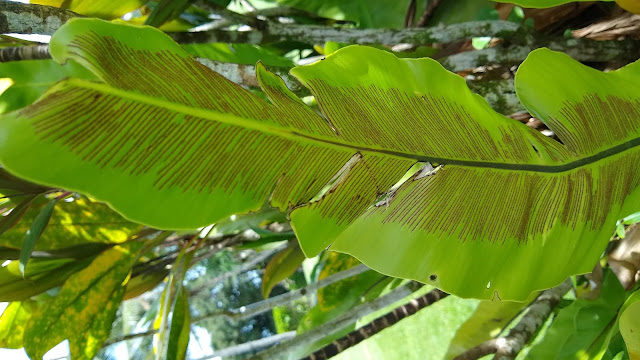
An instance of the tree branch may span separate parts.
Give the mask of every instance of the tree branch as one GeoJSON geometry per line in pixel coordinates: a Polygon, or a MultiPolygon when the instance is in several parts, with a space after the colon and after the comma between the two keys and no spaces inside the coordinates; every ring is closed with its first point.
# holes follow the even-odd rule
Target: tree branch
{"type": "Polygon", "coordinates": [[[213,30],[218,29],[232,25],[241,24],[245,24],[258,29],[262,29],[266,27],[266,22],[253,16],[237,13],[215,3],[207,0],[195,0],[192,4],[205,10],[221,17],[223,19],[216,20],[210,23],[199,26],[198,29],[205,30],[213,30]]]}
{"type": "Polygon", "coordinates": [[[308,295],[313,294],[316,290],[342,280],[359,274],[369,270],[369,268],[362,264],[344,271],[339,272],[310,285],[304,288],[298,289],[235,309],[227,310],[205,315],[199,317],[195,317],[191,322],[196,322],[204,320],[208,318],[219,316],[225,316],[234,320],[240,320],[252,317],[270,310],[275,307],[283,305],[308,295]]]}
{"type": "Polygon", "coordinates": [[[334,341],[304,358],[304,360],[323,360],[328,359],[351,347],[392,326],[401,320],[410,316],[440,300],[450,295],[438,289],[434,289],[428,293],[396,308],[390,312],[376,319],[364,326],[334,341]]]}
{"type": "Polygon", "coordinates": [[[441,4],[443,0],[431,0],[433,1],[429,2],[425,10],[418,21],[416,25],[418,27],[425,27],[433,15],[437,7],[441,4]]]}
{"type": "Polygon", "coordinates": [[[268,360],[277,359],[279,355],[286,354],[290,354],[301,346],[314,343],[342,329],[363,317],[385,308],[409,296],[414,292],[406,285],[398,288],[389,293],[370,302],[361,304],[353,308],[349,311],[314,328],[298,336],[291,340],[266,350],[248,359],[253,360],[268,360]]]}
{"type": "Polygon", "coordinates": [[[30,60],[47,59],[51,58],[48,44],[42,44],[38,45],[23,46],[9,47],[5,47],[0,49],[0,62],[14,61],[23,60],[30,60]]]}
{"type": "Polygon", "coordinates": [[[196,32],[180,32],[168,33],[176,42],[184,44],[191,43],[200,43],[223,42],[257,44],[293,41],[311,44],[324,43],[328,41],[355,44],[394,44],[403,43],[420,44],[443,43],[479,36],[488,36],[504,38],[508,38],[520,33],[523,29],[516,23],[504,21],[474,21],[444,26],[438,26],[427,28],[414,28],[398,30],[390,29],[363,29],[308,25],[269,23],[265,29],[240,32],[236,31],[215,30],[196,32]]]}
{"type": "Polygon", "coordinates": [[[81,15],[70,11],[53,7],[34,4],[27,4],[9,1],[2,1],[0,4],[0,33],[14,33],[51,35],[63,24],[70,19],[81,15]]]}
{"type": "Polygon", "coordinates": [[[221,275],[211,279],[202,284],[196,288],[190,290],[190,296],[196,295],[202,291],[209,289],[213,286],[231,277],[234,277],[242,273],[246,272],[267,259],[277,252],[283,250],[286,246],[286,244],[271,250],[265,250],[261,252],[253,258],[240,266],[236,269],[232,271],[229,271],[221,275]]]}
{"type": "Polygon", "coordinates": [[[145,332],[129,334],[117,337],[111,338],[104,342],[103,347],[103,348],[119,342],[135,339],[141,337],[151,336],[157,333],[158,331],[154,329],[145,332]]]}
{"type": "Polygon", "coordinates": [[[605,62],[613,60],[632,61],[636,60],[640,51],[640,40],[629,39],[624,41],[601,41],[586,39],[563,39],[559,40],[533,40],[532,45],[524,46],[515,46],[503,45],[481,50],[464,52],[448,56],[437,60],[448,70],[455,72],[491,64],[506,64],[513,65],[522,62],[535,48],[546,47],[552,50],[561,51],[578,61],[585,62],[605,62]]]}
{"type": "Polygon", "coordinates": [[[519,320],[517,325],[511,329],[506,336],[493,339],[485,342],[455,357],[454,360],[475,360],[492,353],[496,354],[493,360],[513,360],[529,341],[533,335],[551,314],[552,310],[556,307],[562,298],[572,287],[572,282],[568,279],[565,282],[551,289],[545,291],[530,305],[526,309],[525,315],[519,320]]]}
{"type": "Polygon", "coordinates": [[[234,346],[229,347],[216,351],[211,354],[194,360],[201,360],[216,359],[227,357],[240,355],[251,352],[255,352],[274,345],[278,343],[292,339],[296,336],[296,331],[290,331],[251,341],[234,346]]]}
{"type": "MultiPolygon", "coordinates": [[[[313,293],[320,288],[324,287],[369,270],[365,265],[360,265],[344,271],[339,272],[301,289],[296,290],[235,309],[223,311],[192,318],[192,323],[204,320],[208,318],[219,316],[226,316],[230,318],[239,320],[251,317],[270,310],[276,306],[280,306],[313,293]]],[[[126,335],[110,339],[105,342],[104,346],[108,346],[115,343],[123,341],[152,335],[158,332],[155,330],[150,330],[145,332],[126,335]]]]}

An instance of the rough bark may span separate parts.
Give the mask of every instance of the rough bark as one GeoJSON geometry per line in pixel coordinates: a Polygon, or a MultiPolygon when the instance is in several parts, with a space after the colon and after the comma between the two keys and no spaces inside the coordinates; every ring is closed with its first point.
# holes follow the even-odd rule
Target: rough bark
{"type": "Polygon", "coordinates": [[[42,34],[45,35],[51,35],[63,24],[70,19],[79,15],[70,11],[52,7],[33,4],[27,4],[9,1],[2,1],[0,4],[0,33],[42,34]]]}
{"type": "Polygon", "coordinates": [[[362,29],[307,25],[269,23],[265,29],[240,32],[236,31],[216,30],[196,32],[178,32],[169,34],[177,43],[200,43],[223,42],[257,44],[293,41],[311,44],[324,43],[328,41],[355,44],[396,44],[403,43],[420,44],[443,43],[479,36],[503,37],[508,38],[520,33],[522,29],[515,23],[503,21],[475,21],[444,26],[437,26],[428,28],[394,29],[362,29]]]}
{"type": "Polygon", "coordinates": [[[428,293],[407,303],[396,308],[390,312],[382,316],[377,318],[368,324],[338,339],[307,356],[302,360],[325,360],[330,358],[349,348],[354,346],[387,328],[392,326],[401,320],[406,318],[416,313],[420,310],[450,295],[438,289],[434,289],[428,293]]]}

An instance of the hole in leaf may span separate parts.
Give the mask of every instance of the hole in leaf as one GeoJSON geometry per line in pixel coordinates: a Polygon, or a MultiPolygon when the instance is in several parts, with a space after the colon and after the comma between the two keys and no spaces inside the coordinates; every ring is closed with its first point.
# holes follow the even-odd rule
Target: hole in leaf
{"type": "Polygon", "coordinates": [[[491,286],[491,282],[489,281],[486,287],[488,290],[491,286]]]}
{"type": "Polygon", "coordinates": [[[429,278],[431,281],[435,281],[437,279],[437,275],[435,274],[431,274],[429,277],[429,278]]]}

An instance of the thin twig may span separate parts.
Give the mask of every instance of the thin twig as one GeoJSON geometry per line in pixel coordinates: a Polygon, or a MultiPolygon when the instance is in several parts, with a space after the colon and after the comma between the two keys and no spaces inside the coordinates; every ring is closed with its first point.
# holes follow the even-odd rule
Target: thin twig
{"type": "Polygon", "coordinates": [[[413,291],[409,286],[404,285],[370,302],[358,305],[349,311],[292,339],[277,346],[268,349],[249,359],[252,360],[271,360],[280,358],[284,355],[290,354],[301,346],[314,343],[330,335],[335,333],[363,317],[385,308],[411,295],[413,291]]]}
{"type": "MultiPolygon", "coordinates": [[[[370,269],[364,265],[360,265],[332,275],[304,288],[296,290],[242,307],[238,309],[232,309],[228,311],[214,313],[191,319],[191,324],[212,317],[225,315],[235,319],[245,318],[265,312],[276,306],[282,305],[313,293],[318,289],[332,284],[336,282],[361,273],[370,269]]],[[[104,346],[108,346],[118,342],[134,339],[140,337],[150,336],[155,334],[158,330],[150,330],[145,332],[126,335],[110,339],[105,342],[104,346]]]]}
{"type": "Polygon", "coordinates": [[[208,280],[206,282],[191,290],[190,291],[190,296],[194,296],[203,291],[211,288],[217,284],[231,277],[234,277],[249,270],[253,268],[257,265],[261,263],[274,254],[280,251],[286,247],[286,244],[271,250],[266,250],[261,252],[253,258],[232,271],[225,272],[224,274],[208,280]]]}
{"type": "Polygon", "coordinates": [[[360,274],[370,269],[364,265],[358,265],[358,266],[339,272],[310,285],[304,288],[298,289],[235,309],[221,311],[193,318],[193,322],[201,321],[212,317],[225,316],[234,320],[240,320],[252,317],[270,310],[275,307],[289,303],[297,299],[313,294],[316,290],[342,280],[360,274]]]}
{"type": "Polygon", "coordinates": [[[432,17],[437,7],[441,4],[443,0],[431,0],[433,1],[429,2],[425,10],[418,21],[416,25],[418,27],[423,27],[427,25],[429,21],[432,17]]]}
{"type": "Polygon", "coordinates": [[[512,328],[506,336],[492,339],[470,349],[454,358],[454,360],[475,360],[490,354],[496,354],[493,360],[513,360],[529,341],[533,335],[551,314],[552,310],[556,307],[562,298],[572,287],[572,282],[568,278],[565,282],[551,289],[545,291],[534,301],[526,308],[526,312],[518,322],[516,326],[512,328]]]}
{"type": "Polygon", "coordinates": [[[112,338],[107,340],[103,345],[103,347],[106,347],[119,342],[130,340],[142,337],[152,336],[158,332],[158,330],[150,330],[148,331],[139,333],[135,333],[121,336],[112,338]]]}
{"type": "Polygon", "coordinates": [[[416,11],[416,1],[418,0],[411,0],[408,6],[405,16],[404,22],[404,26],[405,28],[409,28],[413,26],[414,19],[416,11]]]}

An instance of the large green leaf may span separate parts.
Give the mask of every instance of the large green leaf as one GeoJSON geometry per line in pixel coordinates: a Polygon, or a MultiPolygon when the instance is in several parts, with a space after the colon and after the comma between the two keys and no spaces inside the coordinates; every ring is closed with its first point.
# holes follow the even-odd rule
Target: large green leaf
{"type": "Polygon", "coordinates": [[[533,290],[555,286],[571,274],[589,272],[601,254],[619,218],[638,211],[640,172],[634,164],[638,161],[640,62],[606,74],[583,66],[567,56],[544,49],[534,51],[521,66],[516,79],[517,93],[527,109],[548,124],[564,143],[557,142],[516,121],[495,113],[481,97],[470,92],[463,79],[430,59],[398,59],[388,52],[357,46],[341,49],[317,64],[292,69],[292,73],[313,92],[326,118],[319,116],[288,91],[281,80],[258,65],[257,76],[271,104],[240,88],[192,59],[181,47],[157,30],[77,18],[64,25],[52,38],[51,53],[58,62],[74,59],[95,73],[103,82],[70,79],[57,84],[33,106],[3,116],[0,125],[0,160],[9,172],[39,183],[83,192],[105,201],[127,218],[159,228],[196,228],[238,213],[259,210],[266,200],[282,211],[293,208],[290,217],[304,253],[311,257],[326,247],[353,255],[377,271],[397,277],[417,279],[463,297],[525,300],[533,290]],[[445,164],[434,171],[421,171],[392,192],[384,195],[417,161],[445,164]],[[53,171],[42,171],[44,165],[57,164],[53,171]]]}
{"type": "Polygon", "coordinates": [[[126,279],[142,245],[140,242],[133,242],[111,248],[98,256],[89,266],[73,275],[65,282],[57,296],[52,300],[47,302],[34,313],[27,324],[24,336],[26,352],[33,358],[41,358],[50,349],[65,339],[69,339],[71,355],[73,359],[92,359],[109,335],[116,312],[125,291],[126,279]]]}

